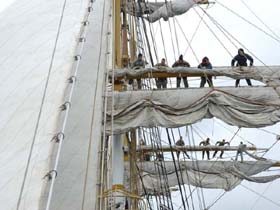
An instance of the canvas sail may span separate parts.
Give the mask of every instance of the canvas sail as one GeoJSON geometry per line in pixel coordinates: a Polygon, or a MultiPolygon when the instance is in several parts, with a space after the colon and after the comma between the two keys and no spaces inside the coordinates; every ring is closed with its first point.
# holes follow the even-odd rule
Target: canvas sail
{"type": "Polygon", "coordinates": [[[139,163],[139,167],[142,173],[143,186],[145,187],[145,190],[151,193],[162,193],[162,187],[164,184],[164,179],[161,179],[160,176],[167,176],[169,187],[174,187],[179,184],[189,184],[197,187],[215,189],[223,189],[227,191],[231,190],[241,183],[242,180],[260,183],[264,183],[272,181],[280,177],[280,175],[260,176],[253,176],[268,169],[273,165],[272,161],[264,160],[266,161],[246,161],[242,163],[235,161],[217,161],[213,162],[209,161],[180,161],[180,163],[176,163],[177,175],[175,172],[175,167],[173,162],[167,161],[164,162],[165,170],[156,169],[155,164],[160,166],[161,162],[145,162],[139,163]]]}
{"type": "MultiPolygon", "coordinates": [[[[251,67],[215,67],[209,71],[210,70],[205,70],[193,67],[189,68],[184,67],[168,68],[163,68],[159,69],[155,68],[149,68],[133,70],[131,69],[119,69],[114,71],[114,78],[122,77],[120,78],[128,77],[145,76],[145,74],[165,73],[171,74],[178,73],[182,74],[199,75],[223,76],[229,77],[235,79],[241,79],[248,78],[256,80],[268,85],[276,88],[280,86],[280,66],[253,66],[251,67]]],[[[112,72],[110,72],[110,76],[112,77],[112,72]]]]}
{"type": "Polygon", "coordinates": [[[144,3],[142,2],[134,3],[136,2],[130,2],[127,4],[128,12],[132,15],[141,16],[145,14],[149,14],[146,18],[148,21],[152,23],[157,21],[161,19],[162,18],[166,21],[171,17],[172,17],[186,13],[186,12],[198,3],[209,2],[206,0],[172,0],[174,1],[144,3]]]}
{"type": "Polygon", "coordinates": [[[87,10],[88,0],[74,0],[66,4],[52,67],[41,117],[38,121],[38,117],[56,38],[64,1],[23,0],[17,1],[0,15],[1,40],[0,45],[1,75],[2,79],[0,91],[1,97],[0,107],[1,111],[0,133],[1,143],[0,162],[1,166],[0,173],[0,197],[1,209],[16,209],[20,194],[35,129],[38,122],[38,130],[35,140],[25,184],[20,201],[19,209],[38,210],[46,196],[46,191],[49,187],[49,181],[45,176],[52,168],[52,158],[55,154],[52,148],[58,145],[51,139],[59,130],[63,114],[59,108],[65,101],[65,92],[69,85],[68,79],[71,75],[72,66],[75,62],[74,58],[77,41],[84,16],[87,10]]]}
{"type": "MultiPolygon", "coordinates": [[[[272,87],[248,87],[241,89],[224,87],[224,88],[183,89],[159,91],[134,91],[118,92],[114,94],[114,108],[113,112],[114,122],[114,133],[119,133],[124,132],[133,128],[142,127],[152,127],[156,126],[169,127],[178,127],[194,123],[205,118],[210,118],[215,117],[231,125],[251,128],[262,127],[275,124],[280,121],[280,113],[279,108],[280,102],[278,93],[272,87]]],[[[108,111],[107,132],[110,133],[110,128],[112,110],[109,107],[108,111]]],[[[112,102],[110,98],[109,104],[112,102]]]]}

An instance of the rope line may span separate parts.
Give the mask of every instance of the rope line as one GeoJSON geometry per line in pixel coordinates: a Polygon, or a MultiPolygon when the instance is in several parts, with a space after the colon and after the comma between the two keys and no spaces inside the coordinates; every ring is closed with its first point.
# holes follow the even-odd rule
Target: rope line
{"type": "Polygon", "coordinates": [[[215,0],[216,2],[217,3],[232,13],[241,19],[254,27],[265,34],[279,43],[280,43],[280,39],[277,38],[273,36],[259,27],[243,17],[231,9],[225,5],[221,3],[217,0],[215,0]]]}
{"type": "Polygon", "coordinates": [[[51,59],[48,71],[43,94],[41,101],[40,109],[37,118],[37,120],[34,132],[30,149],[27,161],[26,168],[23,179],[19,195],[16,209],[19,210],[22,198],[23,192],[25,185],[26,180],[29,169],[29,167],[31,160],[36,139],[39,126],[39,123],[41,118],[42,112],[46,98],[46,95],[52,69],[54,61],[54,57],[56,52],[58,41],[61,30],[62,23],[66,6],[67,0],[64,0],[64,2],[62,8],[60,19],[58,27],[55,41],[54,46],[51,57],[51,59]]]}
{"type": "MultiPolygon", "coordinates": [[[[85,174],[83,190],[83,197],[82,202],[81,209],[84,210],[85,206],[86,189],[87,185],[89,169],[89,166],[92,147],[93,133],[93,128],[95,116],[95,112],[96,100],[97,91],[99,83],[100,82],[103,80],[97,79],[97,82],[95,84],[95,91],[93,97],[92,118],[91,116],[91,119],[90,132],[88,145],[87,158],[86,172],[85,174]]],[[[101,40],[99,48],[99,52],[98,63],[97,69],[96,78],[101,78],[99,77],[100,73],[101,59],[102,52],[103,38],[102,40],[103,35],[104,21],[105,13],[105,9],[106,1],[104,1],[103,4],[103,11],[101,29],[100,36],[101,40]]],[[[103,61],[106,62],[106,61],[107,60],[103,61]]]]}

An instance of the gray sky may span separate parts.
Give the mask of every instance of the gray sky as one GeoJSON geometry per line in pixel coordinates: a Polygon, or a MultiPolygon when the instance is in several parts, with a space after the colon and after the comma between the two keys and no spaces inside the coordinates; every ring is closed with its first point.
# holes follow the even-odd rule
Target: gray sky
{"type": "Polygon", "coordinates": [[[12,4],[12,2],[16,1],[14,0],[0,0],[0,13],[2,11],[11,4],[12,4]]]}
{"type": "MultiPolygon", "coordinates": [[[[237,17],[219,5],[215,4],[206,10],[213,17],[248,48],[256,56],[267,65],[279,65],[280,61],[280,44],[242,20],[237,17]]],[[[227,193],[221,200],[214,205],[211,209],[216,210],[224,210],[226,205],[226,210],[258,210],[271,209],[275,210],[280,208],[263,198],[259,199],[259,196],[249,191],[240,185],[232,191],[227,193]]],[[[214,37],[205,25],[202,23],[192,43],[192,46],[199,60],[207,54],[214,66],[230,65],[231,57],[214,37]]],[[[280,36],[279,11],[280,4],[279,0],[268,0],[264,1],[258,0],[246,0],[246,2],[258,15],[261,19],[280,36]]],[[[212,119],[210,120],[205,120],[195,125],[204,131],[203,137],[208,136],[214,141],[224,138],[229,139],[237,129],[230,126],[225,126],[234,131],[231,132],[221,126],[222,122],[212,119]]],[[[170,66],[175,60],[179,54],[184,53],[187,47],[187,42],[177,26],[177,34],[179,41],[179,48],[174,40],[175,50],[175,56],[172,49],[171,38],[168,36],[169,26],[167,22],[162,23],[165,33],[165,40],[167,57],[170,66]]],[[[240,136],[260,147],[267,147],[273,144],[275,140],[275,135],[256,129],[241,129],[240,136]]],[[[266,184],[254,184],[246,182],[242,183],[273,201],[280,203],[278,192],[280,188],[280,181],[277,180],[272,183],[266,184]]],[[[198,24],[199,18],[193,9],[186,14],[176,17],[189,40],[198,24]]],[[[240,0],[231,1],[225,0],[219,0],[224,4],[263,29],[267,30],[246,8],[240,0]]],[[[158,50],[158,58],[165,57],[161,41],[158,23],[153,24],[156,37],[158,50]]],[[[211,204],[222,191],[212,190],[204,190],[204,194],[207,205],[211,204]]],[[[231,54],[235,55],[237,50],[226,40],[221,35],[206,17],[206,21],[219,36],[226,45],[231,54]]],[[[279,151],[280,147],[277,145],[265,156],[272,159],[280,160],[279,151]]],[[[193,66],[199,65],[193,53],[189,49],[184,57],[193,66]]],[[[234,80],[215,80],[213,84],[226,85],[233,85],[234,80]]],[[[0,0],[0,12],[4,10],[13,0],[0,0]]],[[[279,134],[279,124],[265,129],[279,134]]],[[[233,144],[237,144],[243,138],[237,137],[233,140],[233,144]]],[[[196,87],[199,82],[193,81],[190,86],[196,87]]],[[[261,62],[255,59],[255,65],[261,65],[261,62]]],[[[173,28],[173,20],[171,17],[170,23],[173,28]]],[[[196,142],[201,140],[197,137],[196,142]]],[[[241,84],[245,85],[243,80],[241,84]]]]}
{"type": "MultiPolygon", "coordinates": [[[[231,62],[232,56],[237,55],[237,48],[243,47],[247,53],[254,56],[254,65],[279,65],[280,59],[280,43],[249,24],[235,15],[217,3],[208,8],[204,7],[208,14],[212,17],[240,42],[234,45],[228,41],[209,19],[206,15],[204,19],[207,24],[219,38],[229,52],[227,52],[203,22],[202,22],[192,43],[193,52],[189,49],[183,58],[194,67],[197,66],[204,56],[208,56],[214,66],[229,66],[231,62]],[[194,52],[198,59],[194,56],[194,52]]],[[[267,200],[267,198],[280,204],[279,194],[280,181],[278,180],[267,184],[256,184],[243,181],[242,184],[256,192],[253,192],[240,185],[230,192],[228,192],[210,209],[217,210],[234,210],[239,209],[246,210],[280,209],[280,207],[267,200]],[[260,198],[257,193],[262,194],[265,198],[260,198]]],[[[157,22],[151,25],[151,27],[155,35],[158,58],[158,63],[162,57],[166,57],[170,67],[178,57],[186,51],[188,44],[182,32],[174,18],[170,18],[168,22],[161,21],[164,37],[165,48],[166,52],[164,52],[159,23],[157,22]],[[174,24],[176,28],[176,34],[175,36],[174,24]],[[175,42],[177,37],[179,45],[175,42]],[[172,39],[170,34],[173,34],[172,39]]],[[[269,0],[265,1],[255,0],[244,0],[263,22],[278,35],[280,35],[279,12],[278,12],[280,4],[279,0],[269,0]]],[[[224,138],[230,140],[238,128],[226,125],[220,121],[215,119],[209,119],[198,123],[193,127],[202,130],[198,131],[203,138],[210,137],[213,143],[224,138]]],[[[232,145],[238,145],[240,141],[250,142],[259,147],[270,147],[276,140],[275,135],[259,129],[246,129],[242,128],[232,142],[232,145]]],[[[223,4],[258,27],[271,34],[268,30],[246,7],[241,0],[230,1],[224,0],[217,1],[223,4]]],[[[193,8],[190,11],[185,14],[176,17],[188,40],[190,40],[199,22],[200,18],[193,8]]],[[[203,189],[206,205],[211,205],[223,191],[221,190],[209,190],[203,189]]],[[[278,142],[269,153],[267,153],[265,157],[280,161],[279,151],[280,147],[278,142]]],[[[214,85],[219,86],[234,86],[234,80],[226,78],[214,80],[214,85]]],[[[189,78],[190,87],[198,87],[200,82],[199,78],[193,79],[189,78]]],[[[279,124],[277,125],[265,128],[265,130],[279,133],[279,124]]],[[[199,136],[195,135],[195,139],[196,145],[201,140],[199,136]]],[[[247,86],[246,82],[241,79],[241,86],[247,86]]],[[[253,85],[259,85],[261,84],[253,80],[253,85]]],[[[202,15],[200,8],[195,9],[202,15]]],[[[235,156],[231,152],[228,156],[235,156]]],[[[184,136],[186,142],[188,142],[186,136],[184,136]]],[[[195,207],[199,210],[199,205],[195,207]]],[[[172,84],[174,88],[176,84],[172,84]]],[[[279,169],[276,173],[280,173],[279,169]]]]}

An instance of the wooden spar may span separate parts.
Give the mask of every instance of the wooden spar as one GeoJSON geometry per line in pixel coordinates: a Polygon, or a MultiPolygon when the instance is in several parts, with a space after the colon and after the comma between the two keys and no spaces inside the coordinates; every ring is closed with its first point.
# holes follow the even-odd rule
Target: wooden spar
{"type": "MultiPolygon", "coordinates": [[[[239,146],[175,146],[176,145],[172,146],[172,148],[169,146],[162,146],[162,147],[157,149],[150,146],[141,146],[137,148],[137,152],[154,152],[159,151],[163,152],[180,151],[192,151],[192,152],[208,150],[209,151],[222,151],[220,150],[227,151],[237,151],[238,147],[239,146]]],[[[255,151],[259,150],[266,151],[269,149],[263,148],[257,148],[252,146],[248,146],[247,149],[249,151],[255,151]]]]}
{"type": "MultiPolygon", "coordinates": [[[[280,167],[280,162],[276,162],[271,166],[274,167],[280,167]]],[[[193,162],[191,161],[179,161],[182,162],[187,162],[185,163],[189,162],[193,162]]],[[[213,164],[213,161],[208,161],[211,163],[212,162],[213,164]]],[[[169,161],[163,161],[166,162],[171,162],[169,161]]],[[[203,160],[201,161],[205,161],[207,160],[203,160]]],[[[146,162],[148,161],[144,161],[142,162],[146,162]]],[[[222,162],[226,162],[228,161],[224,161],[222,162]]],[[[232,162],[231,160],[230,162],[232,162]]],[[[256,160],[256,162],[257,162],[257,161],[256,160]]]]}
{"type": "Polygon", "coordinates": [[[277,162],[272,165],[274,167],[280,167],[280,162],[277,162]]]}
{"type": "MultiPolygon", "coordinates": [[[[229,66],[225,67],[213,67],[213,69],[209,70],[204,70],[192,67],[190,68],[186,67],[168,68],[157,69],[155,68],[151,68],[139,69],[141,70],[145,70],[143,74],[139,74],[125,73],[119,76],[117,72],[116,71],[115,80],[129,79],[150,78],[157,78],[178,77],[184,76],[189,77],[199,77],[207,75],[210,76],[230,76],[225,73],[226,72],[231,71],[233,68],[229,66]],[[180,73],[179,70],[185,71],[180,73]]],[[[280,66],[266,66],[268,67],[260,66],[256,66],[252,67],[240,67],[236,67],[233,69],[243,71],[245,72],[247,70],[253,71],[255,69],[262,70],[260,69],[265,69],[269,68],[274,70],[275,71],[280,70],[280,66]]],[[[131,69],[130,72],[136,72],[140,70],[135,70],[131,69]]],[[[120,69],[121,72],[125,69],[120,69]]]]}

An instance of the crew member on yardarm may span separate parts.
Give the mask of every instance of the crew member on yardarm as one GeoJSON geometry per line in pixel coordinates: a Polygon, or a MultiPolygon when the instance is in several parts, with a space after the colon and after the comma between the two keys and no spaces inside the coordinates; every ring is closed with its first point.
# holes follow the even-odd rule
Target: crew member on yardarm
{"type": "MultiPolygon", "coordinates": [[[[190,67],[190,64],[186,61],[183,59],[183,55],[180,55],[179,58],[180,59],[176,61],[172,66],[173,67],[190,67]]],[[[183,77],[182,76],[183,80],[185,89],[186,88],[188,88],[189,87],[187,77],[183,77]]],[[[180,88],[181,78],[181,77],[178,77],[177,78],[177,88],[180,88]]]]}
{"type": "MultiPolygon", "coordinates": [[[[225,139],[221,140],[223,141],[217,141],[215,145],[215,146],[219,146],[222,147],[226,145],[230,145],[230,143],[225,141],[225,139]]],[[[213,159],[215,157],[218,152],[218,150],[216,150],[213,155],[213,159]]],[[[221,149],[220,157],[221,159],[224,153],[223,149],[222,151],[221,149]]]]}
{"type": "Polygon", "coordinates": [[[238,155],[240,155],[241,161],[242,163],[243,161],[243,152],[245,152],[247,148],[247,145],[245,144],[242,143],[244,142],[240,142],[239,146],[238,147],[235,160],[237,161],[238,159],[238,155]]]}
{"type": "Polygon", "coordinates": [[[158,152],[157,154],[156,152],[156,161],[164,161],[164,158],[163,153],[158,152]]]}
{"type": "MultiPolygon", "coordinates": [[[[177,144],[175,145],[180,147],[181,146],[185,146],[185,143],[181,135],[179,139],[180,140],[177,140],[175,144],[177,144]]],[[[190,158],[190,157],[185,150],[184,153],[189,160],[190,158]]],[[[180,152],[180,151],[175,152],[177,153],[177,157],[179,160],[180,152]]]]}
{"type": "MultiPolygon", "coordinates": [[[[156,78],[156,85],[158,89],[165,88],[167,88],[167,78],[156,78]]],[[[156,68],[161,69],[167,68],[169,66],[166,63],[166,62],[165,58],[162,58],[161,62],[155,65],[156,68]]]]}
{"type": "MultiPolygon", "coordinates": [[[[150,152],[142,152],[141,157],[140,155],[141,159],[141,160],[148,161],[152,160],[151,159],[151,157],[149,153],[150,152]]],[[[140,141],[140,148],[142,146],[146,146],[146,142],[142,139],[140,141]]]]}
{"type": "MultiPolygon", "coordinates": [[[[140,53],[139,52],[137,59],[132,63],[131,68],[136,69],[145,68],[145,63],[146,63],[143,58],[143,55],[140,53]]],[[[137,86],[140,91],[142,85],[141,84],[141,79],[137,79],[137,86]]],[[[129,79],[129,84],[132,84],[133,82],[132,78],[130,81],[129,79]]]]}
{"type": "MultiPolygon", "coordinates": [[[[234,66],[237,61],[237,65],[235,66],[247,66],[247,60],[251,61],[250,62],[250,66],[252,66],[254,61],[252,57],[250,55],[246,54],[242,48],[241,47],[238,51],[238,54],[233,58],[231,62],[231,66],[234,67],[234,66]]],[[[251,80],[246,78],[246,81],[249,86],[252,86],[251,80]]],[[[235,83],[235,87],[238,87],[240,80],[241,79],[237,79],[235,83]]]]}
{"type": "MultiPolygon", "coordinates": [[[[202,61],[198,66],[198,68],[202,69],[206,69],[211,70],[212,68],[212,64],[210,62],[208,57],[204,57],[202,60],[202,61]]],[[[209,87],[213,87],[213,85],[212,76],[202,76],[201,79],[200,87],[204,87],[205,83],[206,85],[206,80],[207,82],[209,86],[209,87]]]]}
{"type": "MultiPolygon", "coordinates": [[[[209,146],[210,144],[210,138],[208,138],[204,141],[201,141],[199,144],[199,146],[209,146]]],[[[210,160],[210,151],[208,149],[204,149],[202,152],[202,159],[204,159],[205,151],[207,154],[207,159],[210,160]]]]}

